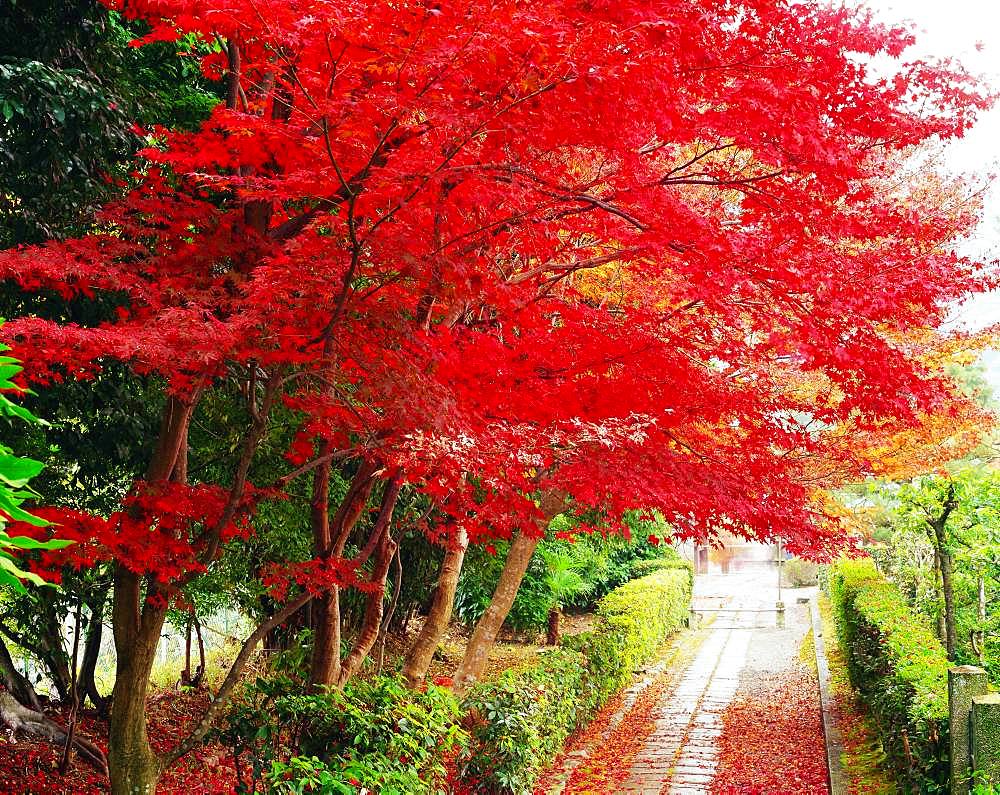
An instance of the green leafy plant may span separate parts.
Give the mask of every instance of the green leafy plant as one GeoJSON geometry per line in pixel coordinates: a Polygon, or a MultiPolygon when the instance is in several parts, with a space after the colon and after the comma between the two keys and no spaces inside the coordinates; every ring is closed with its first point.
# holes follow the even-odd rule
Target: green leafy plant
{"type": "Polygon", "coordinates": [[[437,793],[446,775],[445,760],[465,744],[466,734],[460,726],[458,700],[446,689],[430,686],[424,691],[410,691],[397,678],[379,677],[370,681],[354,680],[343,690],[303,694],[300,680],[284,675],[258,679],[244,689],[212,736],[233,751],[240,793],[267,792],[294,793],[310,792],[351,793],[362,787],[378,793],[437,793]]]}
{"type": "MultiPolygon", "coordinates": [[[[21,568],[18,552],[26,550],[63,548],[73,542],[53,539],[40,541],[27,536],[10,536],[5,529],[10,521],[23,522],[36,527],[47,527],[49,523],[26,510],[22,503],[38,496],[28,483],[43,469],[41,462],[15,455],[9,447],[0,444],[0,585],[7,586],[19,593],[26,592],[23,580],[38,585],[49,585],[42,578],[21,568]]],[[[32,424],[43,424],[30,411],[12,402],[3,392],[23,391],[12,381],[23,369],[16,358],[0,354],[0,415],[16,418],[32,424]]],[[[8,346],[0,344],[0,351],[8,351],[8,346]]]]}
{"type": "Polygon", "coordinates": [[[679,561],[646,577],[630,581],[604,597],[598,605],[598,624],[595,630],[564,638],[563,645],[582,651],[587,659],[588,671],[588,686],[582,707],[588,712],[596,709],[630,681],[636,670],[651,657],[669,635],[684,626],[690,615],[692,568],[685,562],[679,561]]]}
{"type": "MultiPolygon", "coordinates": [[[[550,537],[540,543],[525,575],[506,621],[508,627],[517,632],[529,632],[545,629],[553,606],[587,608],[594,606],[600,598],[629,580],[649,573],[653,569],[636,573],[632,568],[638,561],[667,559],[677,559],[677,553],[670,548],[649,543],[646,539],[654,530],[663,534],[665,525],[635,519],[631,540],[613,534],[605,536],[598,532],[577,534],[572,541],[562,540],[557,536],[574,531],[574,520],[559,514],[550,525],[550,537]],[[557,594],[553,588],[562,590],[564,586],[569,589],[557,594]],[[556,568],[549,567],[550,559],[556,568]]],[[[506,543],[496,543],[496,554],[482,547],[472,547],[467,554],[455,598],[455,615],[462,622],[472,626],[477,622],[489,604],[499,578],[508,547],[506,543]]]]}
{"type": "Polygon", "coordinates": [[[573,600],[585,595],[594,589],[594,584],[586,580],[582,573],[585,564],[573,554],[574,545],[566,545],[566,548],[544,548],[539,550],[547,571],[544,582],[548,590],[551,601],[548,614],[548,643],[553,646],[559,641],[561,620],[563,608],[573,600]]]}
{"type": "Polygon", "coordinates": [[[527,793],[546,764],[558,754],[566,738],[579,724],[582,717],[579,706],[586,683],[586,660],[580,652],[562,648],[545,651],[538,663],[523,669],[505,671],[496,679],[473,688],[462,706],[474,717],[473,740],[469,752],[463,757],[460,771],[463,779],[478,792],[527,793]]]}

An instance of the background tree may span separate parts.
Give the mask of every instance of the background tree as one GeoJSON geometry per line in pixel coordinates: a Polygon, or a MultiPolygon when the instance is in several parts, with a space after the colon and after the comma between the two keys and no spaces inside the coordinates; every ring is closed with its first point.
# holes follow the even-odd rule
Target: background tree
{"type": "MultiPolygon", "coordinates": [[[[217,102],[217,95],[187,51],[198,43],[160,43],[139,49],[128,46],[131,39],[149,29],[142,23],[130,23],[93,0],[26,0],[0,19],[0,96],[0,159],[0,247],[78,234],[92,228],[99,203],[121,193],[144,137],[139,126],[195,127],[217,102]]],[[[12,425],[4,433],[15,449],[45,463],[37,484],[50,504],[109,514],[118,505],[147,458],[162,398],[158,385],[110,362],[87,383],[68,379],[26,398],[26,407],[50,420],[46,428],[12,425]]],[[[61,573],[61,590],[33,590],[4,600],[0,632],[41,664],[59,698],[68,695],[70,671],[61,630],[81,598],[88,611],[80,685],[93,704],[103,711],[107,700],[97,689],[95,674],[112,577],[108,567],[99,566],[82,574],[70,568],[61,573]]],[[[31,292],[8,282],[0,290],[0,316],[35,315],[63,322],[95,325],[113,316],[122,299],[113,294],[71,296],[59,289],[31,292]]]]}

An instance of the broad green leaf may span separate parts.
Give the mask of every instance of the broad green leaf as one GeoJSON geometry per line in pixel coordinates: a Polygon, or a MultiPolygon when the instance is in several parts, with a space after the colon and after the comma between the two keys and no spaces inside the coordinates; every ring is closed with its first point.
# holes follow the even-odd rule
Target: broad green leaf
{"type": "Polygon", "coordinates": [[[0,452],[0,479],[12,487],[19,488],[26,486],[30,480],[38,474],[44,466],[41,462],[28,458],[24,458],[0,452]]]}
{"type": "Polygon", "coordinates": [[[62,549],[71,545],[76,542],[71,540],[59,539],[50,539],[45,541],[41,541],[25,536],[9,536],[7,533],[0,531],[0,546],[8,546],[20,549],[38,549],[49,550],[62,549]]]}
{"type": "Polygon", "coordinates": [[[0,512],[7,514],[12,520],[25,522],[34,526],[43,527],[48,526],[49,522],[33,515],[19,506],[19,501],[15,501],[6,490],[0,488],[0,512]]]}
{"type": "Polygon", "coordinates": [[[0,556],[0,571],[5,571],[19,579],[28,581],[35,585],[40,586],[52,585],[38,575],[32,572],[28,572],[21,569],[14,563],[6,557],[0,556]]]}

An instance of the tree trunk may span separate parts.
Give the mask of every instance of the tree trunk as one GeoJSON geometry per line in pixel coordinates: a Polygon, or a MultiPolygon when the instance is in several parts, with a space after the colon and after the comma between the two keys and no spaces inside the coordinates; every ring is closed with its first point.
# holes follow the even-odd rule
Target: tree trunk
{"type": "Polygon", "coordinates": [[[561,606],[557,605],[551,608],[548,615],[547,644],[551,646],[555,646],[559,644],[561,633],[561,625],[562,611],[561,606]]]}
{"type": "Polygon", "coordinates": [[[565,494],[549,491],[543,494],[539,507],[542,515],[536,521],[537,536],[532,538],[519,531],[514,537],[497,586],[489,606],[477,624],[467,646],[465,654],[454,676],[454,691],[461,696],[482,674],[497,636],[511,608],[538,542],[543,537],[552,518],[561,512],[565,503],[565,494]]]}
{"type": "MultiPolygon", "coordinates": [[[[166,614],[165,600],[152,600],[157,594],[143,592],[141,576],[131,571],[120,561],[115,564],[112,620],[116,658],[116,674],[110,716],[108,759],[112,795],[153,795],[163,767],[149,744],[146,719],[146,699],[151,671],[166,614]]],[[[165,406],[156,446],[147,470],[146,481],[150,483],[165,482],[186,472],[186,461],[177,462],[186,456],[187,431],[195,402],[169,397],[165,406]]]]}
{"type": "MultiPolygon", "coordinates": [[[[339,677],[340,652],[340,626],[339,589],[334,587],[313,602],[314,630],[310,677],[310,686],[330,685],[339,677]]],[[[331,466],[329,461],[317,467],[313,477],[313,493],[311,505],[311,512],[315,554],[320,555],[329,550],[331,545],[329,511],[329,485],[331,466]]],[[[320,448],[321,454],[325,454],[329,446],[325,444],[320,448]]]]}
{"type": "Polygon", "coordinates": [[[399,602],[402,584],[403,569],[400,557],[400,550],[398,544],[393,559],[394,568],[393,575],[393,590],[388,609],[382,619],[376,643],[378,648],[376,666],[376,674],[381,675],[384,663],[385,649],[388,632],[399,602]]]}
{"type": "Polygon", "coordinates": [[[72,683],[71,708],[67,726],[65,743],[59,767],[60,774],[64,776],[68,772],[74,746],[80,704],[79,685],[79,643],[83,618],[82,599],[79,599],[75,616],[73,642],[71,658],[72,683]]]}
{"type": "Polygon", "coordinates": [[[46,604],[46,608],[38,618],[38,622],[45,630],[41,633],[38,650],[39,655],[46,668],[61,702],[69,698],[71,687],[71,676],[68,662],[63,646],[62,623],[62,616],[57,616],[54,609],[50,604],[46,604]]]}
{"type": "Polygon", "coordinates": [[[113,608],[114,635],[117,659],[115,684],[112,697],[108,757],[112,795],[153,795],[161,772],[161,766],[149,743],[146,721],[146,698],[150,675],[166,612],[164,608],[143,601],[139,576],[119,564],[116,568],[113,608]]]}
{"type": "Polygon", "coordinates": [[[469,541],[465,528],[459,527],[454,545],[448,549],[445,555],[429,612],[420,633],[407,653],[402,673],[407,685],[411,688],[416,688],[424,681],[433,656],[451,620],[457,586],[469,541]]]}
{"type": "Polygon", "coordinates": [[[357,638],[349,654],[344,658],[336,684],[341,689],[358,670],[374,645],[378,635],[383,614],[385,589],[389,566],[395,553],[396,545],[389,535],[387,526],[377,549],[375,563],[371,579],[373,583],[378,583],[377,588],[368,595],[363,621],[357,638]]]}
{"type": "Polygon", "coordinates": [[[180,683],[182,687],[190,685],[192,677],[191,674],[191,655],[192,633],[192,613],[189,611],[188,619],[186,623],[185,632],[184,659],[184,666],[180,674],[180,683]]]}
{"type": "Polygon", "coordinates": [[[477,624],[468,644],[462,661],[454,675],[454,688],[456,693],[463,694],[482,675],[495,641],[512,606],[539,539],[518,532],[513,539],[498,583],[489,605],[477,624]]]}
{"type": "Polygon", "coordinates": [[[933,531],[932,538],[940,568],[941,588],[944,604],[944,614],[945,644],[949,660],[954,661],[957,644],[957,633],[953,576],[953,557],[948,547],[947,530],[947,522],[950,515],[957,506],[954,483],[950,481],[940,515],[928,523],[933,531]]]}
{"type": "Polygon", "coordinates": [[[199,655],[199,664],[192,682],[192,686],[196,688],[200,687],[206,671],[206,664],[204,639],[200,622],[197,617],[197,615],[193,615],[193,620],[198,647],[199,655]]]}
{"type": "Polygon", "coordinates": [[[401,486],[401,478],[397,475],[387,481],[382,496],[380,508],[366,545],[353,560],[356,566],[361,567],[374,552],[375,558],[370,581],[376,587],[368,596],[361,626],[353,647],[341,664],[336,686],[341,689],[357,671],[375,643],[380,629],[383,614],[385,587],[389,568],[398,546],[391,536],[391,521],[401,486]]]}
{"type": "MultiPolygon", "coordinates": [[[[329,518],[329,485],[330,467],[329,463],[318,466],[313,483],[312,519],[315,551],[317,555],[336,558],[342,556],[349,534],[356,524],[366,504],[374,483],[375,465],[363,460],[332,522],[329,518]]],[[[310,674],[310,687],[333,686],[339,680],[341,672],[341,617],[339,597],[339,588],[334,586],[319,600],[315,611],[314,640],[310,674]]],[[[324,456],[332,451],[332,446],[324,444],[319,452],[324,456]]]]}
{"type": "Polygon", "coordinates": [[[314,636],[310,675],[310,686],[315,687],[332,685],[340,676],[341,637],[340,624],[339,588],[333,587],[320,598],[316,599],[314,636]]]}
{"type": "Polygon", "coordinates": [[[36,692],[30,682],[16,667],[2,638],[0,638],[0,675],[4,686],[14,697],[20,703],[27,706],[40,713],[42,708],[36,692]]]}
{"type": "Polygon", "coordinates": [[[100,653],[103,634],[103,620],[104,606],[108,593],[108,588],[104,588],[93,599],[86,603],[90,613],[90,618],[87,628],[87,634],[80,668],[79,681],[81,696],[89,699],[102,717],[107,718],[109,705],[108,698],[100,693],[96,684],[96,669],[100,653]]]}
{"type": "Polygon", "coordinates": [[[949,660],[954,661],[957,644],[957,634],[953,577],[953,564],[952,555],[947,550],[943,550],[941,556],[941,567],[942,587],[944,599],[945,639],[949,660]]]}

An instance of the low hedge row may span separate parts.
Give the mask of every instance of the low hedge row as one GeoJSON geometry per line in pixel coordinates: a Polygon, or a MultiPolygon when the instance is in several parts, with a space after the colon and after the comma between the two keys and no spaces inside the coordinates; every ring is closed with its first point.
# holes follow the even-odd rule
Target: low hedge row
{"type": "Polygon", "coordinates": [[[567,736],[586,721],[616,692],[630,681],[636,669],[649,660],[669,635],[682,627],[690,612],[691,570],[681,562],[667,562],[671,565],[644,577],[627,582],[599,600],[596,629],[563,639],[563,647],[545,652],[537,664],[525,669],[506,672],[495,680],[474,686],[464,705],[478,717],[472,729],[472,741],[462,760],[462,777],[474,783],[477,792],[528,793],[542,770],[558,754],[567,736]]]}
{"type": "Polygon", "coordinates": [[[948,786],[948,720],[947,675],[949,664],[944,648],[924,620],[911,610],[900,590],[881,575],[870,560],[840,561],[829,569],[827,584],[834,610],[839,638],[846,655],[852,683],[869,706],[880,731],[887,756],[915,792],[935,792],[948,786]]]}
{"type": "Polygon", "coordinates": [[[631,568],[632,578],[641,578],[658,571],[670,569],[682,570],[686,572],[689,580],[689,587],[693,589],[695,571],[692,563],[682,558],[671,549],[672,555],[658,558],[638,560],[633,563],[631,568]]]}
{"type": "Polygon", "coordinates": [[[600,707],[616,692],[629,683],[635,670],[651,658],[666,637],[683,626],[689,617],[693,577],[690,565],[680,561],[650,575],[629,581],[602,599],[597,607],[598,623],[594,630],[565,638],[563,645],[583,652],[589,672],[586,711],[590,713],[600,707]]]}

